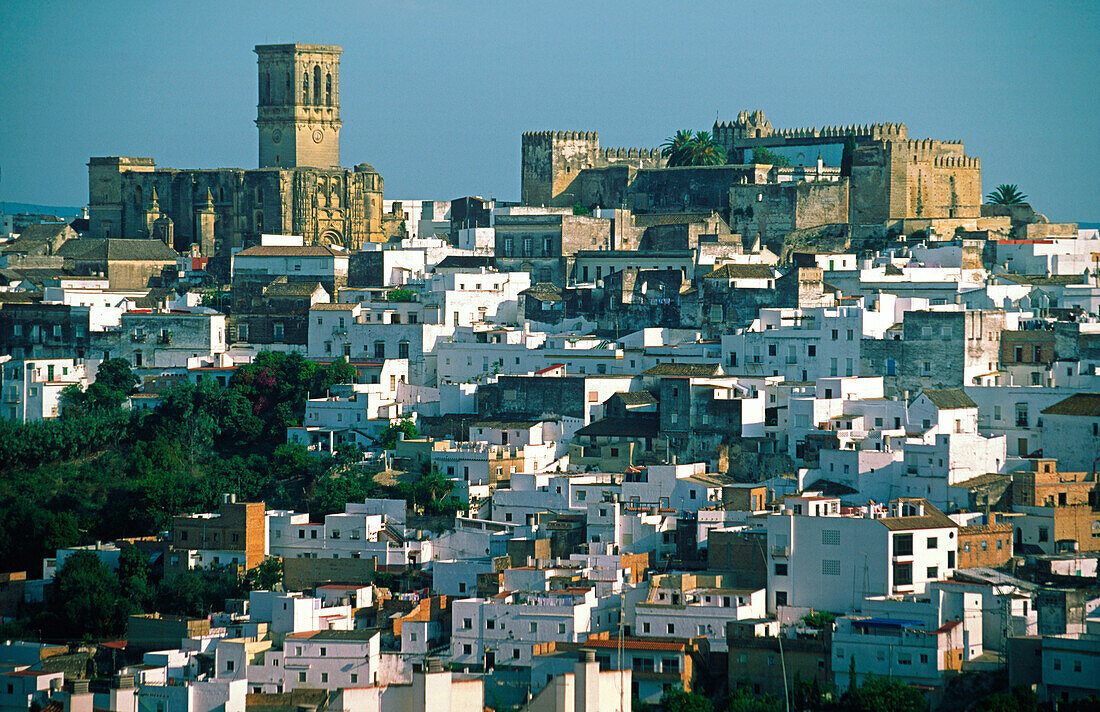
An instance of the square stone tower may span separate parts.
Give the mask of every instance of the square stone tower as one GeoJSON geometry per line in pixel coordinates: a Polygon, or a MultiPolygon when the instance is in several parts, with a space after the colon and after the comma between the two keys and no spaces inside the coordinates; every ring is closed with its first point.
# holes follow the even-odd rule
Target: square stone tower
{"type": "Polygon", "coordinates": [[[339,146],[339,132],[342,124],[339,107],[339,64],[342,47],[333,45],[297,44],[257,45],[254,50],[258,57],[258,106],[256,122],[259,136],[259,167],[293,168],[298,167],[335,168],[340,167],[339,146]]]}

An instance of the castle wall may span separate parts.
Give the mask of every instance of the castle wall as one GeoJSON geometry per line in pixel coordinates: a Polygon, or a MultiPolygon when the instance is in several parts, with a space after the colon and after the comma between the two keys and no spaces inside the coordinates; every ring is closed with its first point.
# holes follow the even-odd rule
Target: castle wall
{"type": "MultiPolygon", "coordinates": [[[[901,192],[905,197],[905,214],[890,216],[896,218],[980,218],[981,194],[980,163],[978,159],[966,157],[961,143],[927,140],[911,141],[891,142],[895,162],[900,159],[906,167],[903,185],[891,185],[891,193],[901,192]]],[[[896,182],[898,177],[895,172],[893,177],[896,182]]]]}
{"type": "MultiPolygon", "coordinates": [[[[586,202],[576,181],[581,172],[589,169],[625,166],[636,168],[663,168],[666,162],[658,148],[601,148],[597,132],[524,132],[522,139],[521,199],[525,205],[570,206],[579,202],[588,205],[595,201],[586,202]]],[[[613,203],[609,200],[604,206],[610,207],[613,203]]]]}
{"type": "Polygon", "coordinates": [[[847,222],[849,213],[849,184],[847,180],[835,181],[734,185],[729,188],[729,201],[733,231],[746,235],[759,236],[764,244],[779,245],[786,234],[794,230],[847,222]]]}

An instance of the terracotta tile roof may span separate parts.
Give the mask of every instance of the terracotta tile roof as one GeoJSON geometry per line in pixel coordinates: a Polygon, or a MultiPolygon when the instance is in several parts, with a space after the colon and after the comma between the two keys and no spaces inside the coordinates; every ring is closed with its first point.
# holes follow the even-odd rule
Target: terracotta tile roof
{"type": "Polygon", "coordinates": [[[768,265],[756,264],[725,264],[709,273],[704,276],[704,279],[774,279],[775,273],[772,267],[768,265]]]}
{"type": "Polygon", "coordinates": [[[1086,417],[1100,417],[1100,393],[1077,393],[1041,411],[1045,415],[1062,415],[1086,417]]]}
{"type": "Polygon", "coordinates": [[[657,402],[652,392],[646,390],[641,391],[632,391],[615,393],[610,397],[616,397],[625,405],[649,405],[657,402]]]}
{"type": "Polygon", "coordinates": [[[149,239],[111,239],[76,239],[68,241],[58,249],[56,254],[76,260],[115,261],[138,261],[175,262],[179,254],[159,240],[149,239]]]}
{"type": "Polygon", "coordinates": [[[312,306],[311,311],[351,311],[360,305],[357,303],[320,303],[312,306]]]}
{"type": "Polygon", "coordinates": [[[923,390],[921,395],[925,395],[936,407],[942,410],[950,410],[970,408],[977,408],[976,402],[961,388],[954,389],[930,390],[923,390]]]}
{"type": "Polygon", "coordinates": [[[578,430],[575,435],[584,436],[636,437],[656,438],[659,433],[659,416],[655,414],[637,414],[629,417],[619,418],[604,418],[578,430]]]}
{"type": "Polygon", "coordinates": [[[993,524],[971,525],[960,527],[959,536],[984,534],[987,533],[1010,533],[1014,530],[1012,524],[1008,523],[999,523],[993,524]]]}
{"type": "Polygon", "coordinates": [[[695,377],[712,377],[721,375],[721,370],[719,364],[662,363],[655,366],[643,372],[642,375],[651,376],[672,376],[695,377]]]}
{"type": "MultiPolygon", "coordinates": [[[[648,650],[666,652],[678,652],[686,650],[687,645],[686,641],[651,640],[640,638],[623,638],[623,648],[631,650],[648,650]]],[[[620,646],[618,638],[606,639],[590,638],[582,647],[606,649],[616,649],[620,646]]]]}
{"type": "Polygon", "coordinates": [[[958,528],[958,524],[927,502],[922,500],[925,514],[920,516],[886,517],[878,519],[888,530],[909,530],[943,528],[958,528]]]}

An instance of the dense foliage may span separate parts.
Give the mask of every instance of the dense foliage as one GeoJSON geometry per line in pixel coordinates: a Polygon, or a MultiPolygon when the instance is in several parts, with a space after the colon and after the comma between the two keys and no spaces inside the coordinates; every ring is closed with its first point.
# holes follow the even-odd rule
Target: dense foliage
{"type": "Polygon", "coordinates": [[[791,162],[786,156],[772,151],[764,147],[758,147],[753,149],[752,160],[752,164],[759,164],[783,167],[790,166],[791,162]]]}
{"type": "MultiPolygon", "coordinates": [[[[216,509],[222,493],[234,493],[243,501],[264,501],[271,507],[308,511],[315,517],[344,510],[346,503],[372,497],[402,498],[425,514],[452,514],[467,506],[452,496],[453,483],[436,473],[388,487],[379,485],[357,449],[342,446],[334,456],[310,453],[300,446],[285,444],[287,426],[300,425],[307,397],[323,395],[333,384],[353,380],[355,369],[342,359],[324,366],[292,354],[264,353],[236,373],[225,387],[208,380],[182,383],[164,392],[155,411],[132,412],[119,407],[135,385],[125,360],[100,369],[99,378],[57,420],[27,423],[0,419],[0,557],[5,571],[27,570],[34,578],[57,549],[106,540],[154,535],[168,528],[174,515],[216,509]],[[98,391],[122,396],[87,400],[84,395],[98,391]]],[[[282,580],[280,562],[269,559],[240,580],[233,570],[193,571],[161,581],[152,580],[145,555],[126,545],[118,572],[106,568],[95,555],[84,551],[69,557],[56,577],[54,594],[40,610],[26,610],[23,620],[4,626],[7,636],[63,639],[120,635],[129,614],[149,610],[202,616],[250,588],[267,588],[282,580]]],[[[416,435],[415,425],[410,422],[393,425],[388,436],[416,435]]]]}

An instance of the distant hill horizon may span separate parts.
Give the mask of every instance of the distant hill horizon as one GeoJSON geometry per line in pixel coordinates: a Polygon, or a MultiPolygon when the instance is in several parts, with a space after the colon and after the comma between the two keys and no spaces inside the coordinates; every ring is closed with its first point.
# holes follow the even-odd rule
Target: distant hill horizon
{"type": "Polygon", "coordinates": [[[63,206],[55,206],[36,204],[13,202],[0,202],[0,214],[36,214],[55,215],[70,218],[79,216],[81,212],[82,207],[63,206]]]}

